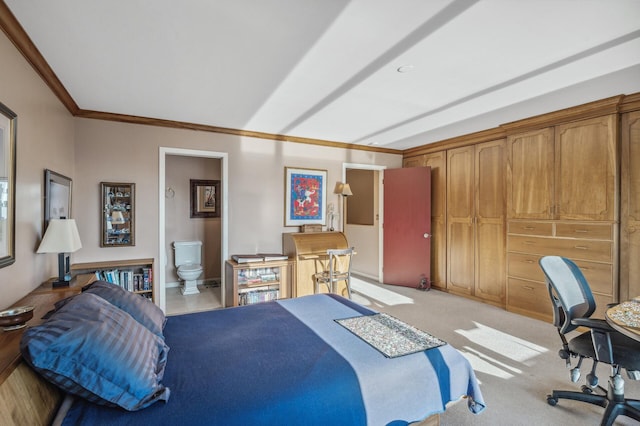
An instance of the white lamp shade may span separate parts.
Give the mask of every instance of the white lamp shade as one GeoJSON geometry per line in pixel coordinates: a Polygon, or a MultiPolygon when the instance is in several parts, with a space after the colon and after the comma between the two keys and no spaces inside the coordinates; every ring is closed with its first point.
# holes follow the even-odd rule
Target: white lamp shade
{"type": "Polygon", "coordinates": [[[74,219],[51,219],[49,223],[44,236],[36,253],[68,253],[77,251],[82,245],[77,228],[76,223],[74,219]]]}

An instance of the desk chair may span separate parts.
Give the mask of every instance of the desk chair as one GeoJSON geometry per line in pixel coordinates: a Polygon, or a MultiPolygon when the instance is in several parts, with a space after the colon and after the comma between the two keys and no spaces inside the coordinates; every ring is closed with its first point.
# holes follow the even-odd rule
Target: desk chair
{"type": "Polygon", "coordinates": [[[354,247],[345,249],[331,249],[327,250],[327,255],[326,260],[319,271],[314,274],[315,288],[315,293],[320,293],[320,285],[325,285],[328,292],[337,293],[337,283],[344,281],[347,289],[348,298],[351,299],[351,289],[350,285],[351,269],[351,260],[354,253],[354,247]]]}
{"type": "Polygon", "coordinates": [[[580,376],[580,367],[585,357],[593,360],[593,367],[587,377],[588,386],[582,386],[582,392],[553,390],[552,394],[547,396],[547,402],[554,407],[560,399],[571,399],[605,407],[601,425],[611,426],[618,415],[624,415],[640,421],[640,400],[624,399],[624,381],[619,373],[623,367],[626,371],[629,378],[633,380],[640,380],[640,343],[616,331],[608,325],[604,319],[594,319],[590,317],[597,307],[589,286],[580,269],[571,260],[556,256],[547,256],[540,259],[539,263],[546,277],[546,281],[553,308],[554,322],[563,344],[558,356],[566,360],[567,367],[570,367],[570,357],[579,357],[577,365],[571,372],[571,380],[576,383],[580,376]],[[606,389],[598,385],[598,379],[594,373],[598,362],[610,363],[612,373],[606,389]],[[567,340],[567,334],[579,327],[585,327],[589,330],[567,340]]]}

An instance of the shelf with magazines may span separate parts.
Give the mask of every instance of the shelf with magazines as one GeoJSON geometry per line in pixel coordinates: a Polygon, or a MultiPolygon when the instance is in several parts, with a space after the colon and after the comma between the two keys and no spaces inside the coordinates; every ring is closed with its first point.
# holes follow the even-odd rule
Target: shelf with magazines
{"type": "Polygon", "coordinates": [[[252,304],[290,297],[290,291],[292,274],[292,263],[287,259],[283,260],[239,262],[228,260],[225,267],[226,286],[224,303],[226,307],[252,304]]]}
{"type": "Polygon", "coordinates": [[[149,299],[155,302],[154,282],[153,271],[154,261],[151,257],[147,259],[131,259],[80,263],[72,264],[70,268],[72,274],[76,280],[77,284],[82,287],[97,280],[102,280],[116,284],[127,290],[140,295],[149,299]]]}

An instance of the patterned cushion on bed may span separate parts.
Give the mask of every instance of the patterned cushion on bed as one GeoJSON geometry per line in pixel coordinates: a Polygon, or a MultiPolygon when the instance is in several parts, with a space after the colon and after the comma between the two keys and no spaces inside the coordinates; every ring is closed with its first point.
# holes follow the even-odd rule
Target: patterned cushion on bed
{"type": "Polygon", "coordinates": [[[128,313],[152,332],[159,336],[163,336],[163,330],[166,319],[162,310],[152,302],[146,298],[126,290],[119,286],[105,281],[94,281],[85,291],[99,296],[128,313]]]}
{"type": "Polygon", "coordinates": [[[168,400],[170,390],[159,383],[163,375],[169,349],[162,338],[151,332],[128,314],[100,297],[90,293],[82,293],[69,301],[42,324],[28,329],[24,333],[20,345],[23,356],[30,365],[47,379],[66,391],[102,405],[118,406],[131,411],[139,410],[159,400],[168,400]]]}

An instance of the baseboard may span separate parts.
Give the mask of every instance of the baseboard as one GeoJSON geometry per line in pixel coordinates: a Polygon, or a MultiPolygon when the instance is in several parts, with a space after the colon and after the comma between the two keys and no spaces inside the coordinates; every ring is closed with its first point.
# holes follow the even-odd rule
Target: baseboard
{"type": "Polygon", "coordinates": [[[368,274],[356,271],[352,271],[352,275],[356,275],[362,277],[367,278],[374,281],[375,282],[380,282],[378,276],[375,276],[368,274]]]}
{"type": "MultiPolygon", "coordinates": [[[[200,285],[206,285],[210,283],[216,283],[220,284],[222,279],[218,278],[207,278],[209,279],[198,280],[197,284],[200,285]]],[[[181,287],[181,282],[169,282],[165,283],[165,288],[172,288],[181,287]]]]}

